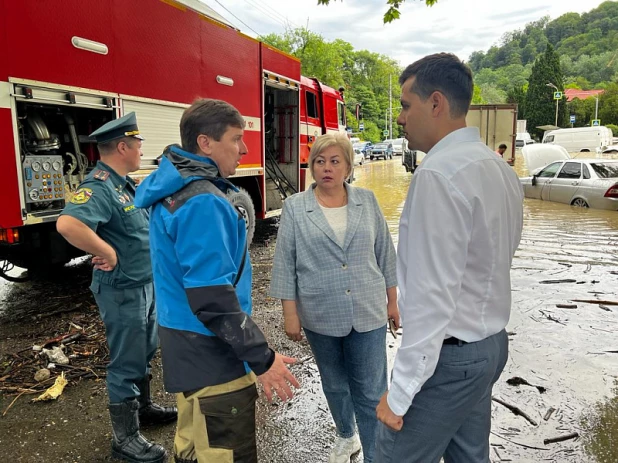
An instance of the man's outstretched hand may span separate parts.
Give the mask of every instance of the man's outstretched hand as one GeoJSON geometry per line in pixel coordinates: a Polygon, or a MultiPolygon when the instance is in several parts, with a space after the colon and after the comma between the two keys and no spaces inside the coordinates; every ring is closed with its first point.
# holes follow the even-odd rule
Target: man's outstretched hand
{"type": "Polygon", "coordinates": [[[269,402],[272,402],[274,392],[283,401],[290,399],[294,396],[291,386],[299,389],[300,385],[287,366],[296,363],[296,359],[275,353],[275,359],[269,370],[257,377],[264,389],[264,392],[269,402]]]}

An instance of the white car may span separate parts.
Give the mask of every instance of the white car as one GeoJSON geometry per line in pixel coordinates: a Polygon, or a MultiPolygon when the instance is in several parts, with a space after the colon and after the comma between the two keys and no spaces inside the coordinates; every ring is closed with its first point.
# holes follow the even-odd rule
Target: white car
{"type": "Polygon", "coordinates": [[[360,149],[356,148],[355,150],[354,148],[354,165],[363,165],[364,161],[364,155],[362,151],[360,149]]]}
{"type": "Polygon", "coordinates": [[[520,178],[526,198],[538,199],[563,203],[575,206],[618,211],[618,160],[611,160],[592,158],[571,158],[567,151],[563,147],[555,145],[543,145],[539,144],[525,146],[522,151],[525,161],[532,176],[520,178]]]}

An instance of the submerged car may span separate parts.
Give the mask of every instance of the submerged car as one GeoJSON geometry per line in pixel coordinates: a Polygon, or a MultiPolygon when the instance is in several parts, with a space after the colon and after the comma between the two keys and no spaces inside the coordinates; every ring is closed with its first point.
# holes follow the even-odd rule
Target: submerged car
{"type": "Polygon", "coordinates": [[[566,150],[560,146],[534,145],[528,145],[522,150],[528,169],[532,172],[532,176],[521,178],[525,197],[563,203],[575,206],[618,211],[618,160],[614,160],[591,158],[571,158],[566,150]],[[537,166],[543,164],[542,168],[537,166]]]}
{"type": "Polygon", "coordinates": [[[363,165],[365,157],[362,151],[358,148],[354,148],[354,165],[363,165]]]}
{"type": "Polygon", "coordinates": [[[383,142],[379,142],[374,145],[369,152],[369,156],[371,160],[380,158],[387,159],[393,159],[393,147],[392,143],[383,142]]]}
{"type": "Polygon", "coordinates": [[[358,142],[353,144],[353,148],[355,151],[358,150],[362,153],[365,158],[369,156],[372,145],[372,142],[364,141],[360,142],[358,142]]]}

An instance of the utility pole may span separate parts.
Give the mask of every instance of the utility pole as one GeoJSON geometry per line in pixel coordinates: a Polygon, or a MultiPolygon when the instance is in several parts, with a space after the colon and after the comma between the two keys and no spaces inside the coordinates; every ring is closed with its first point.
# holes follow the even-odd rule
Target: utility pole
{"type": "MultiPolygon", "coordinates": [[[[392,126],[392,76],[393,75],[389,74],[389,129],[388,127],[389,133],[389,139],[393,139],[392,126]]],[[[598,103],[598,98],[597,101],[598,103]]]]}
{"type": "MultiPolygon", "coordinates": [[[[559,99],[555,98],[556,102],[555,123],[555,126],[558,127],[557,123],[558,121],[558,109],[559,99]]],[[[557,92],[560,90],[557,87],[557,86],[550,82],[545,85],[552,88],[557,92]]]]}
{"type": "Polygon", "coordinates": [[[599,119],[598,118],[598,111],[599,99],[598,94],[596,95],[595,96],[596,101],[595,106],[595,120],[599,119]]]}

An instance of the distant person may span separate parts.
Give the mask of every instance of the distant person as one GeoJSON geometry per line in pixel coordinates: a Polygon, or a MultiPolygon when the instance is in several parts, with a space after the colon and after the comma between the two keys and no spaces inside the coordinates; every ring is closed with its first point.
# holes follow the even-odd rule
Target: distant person
{"type": "Polygon", "coordinates": [[[174,445],[175,462],[179,463],[234,462],[257,463],[255,425],[256,375],[270,401],[275,394],[283,400],[294,397],[291,386],[300,386],[286,365],[296,361],[272,351],[262,331],[252,319],[252,274],[244,215],[228,200],[227,193],[239,190],[226,178],[234,174],[248,148],[243,140],[245,121],[236,108],[221,100],[199,99],[184,111],[180,123],[181,147],[173,144],[165,149],[158,169],[144,180],[137,191],[136,206],[150,208],[150,238],[165,388],[176,395],[178,406],[178,421],[174,445]]]}
{"type": "Polygon", "coordinates": [[[93,271],[91,288],[105,326],[111,361],[107,368],[107,387],[112,428],[112,452],[115,457],[137,462],[164,462],[167,453],[161,446],[150,443],[139,432],[140,425],[169,423],[177,419],[176,407],[162,407],[152,402],[150,391],[150,363],[158,347],[156,312],[149,245],[148,212],[134,206],[135,183],[127,174],[140,168],[142,139],[137,124],[135,113],[131,113],[107,123],[91,134],[98,144],[100,159],[92,171],[81,184],[57,221],[57,229],[72,245],[92,255],[93,271]]]}
{"type": "Polygon", "coordinates": [[[397,268],[400,295],[399,302],[404,328],[402,343],[396,355],[390,388],[376,409],[380,422],[375,463],[438,463],[443,456],[445,463],[489,463],[489,442],[492,388],[505,366],[508,355],[508,340],[505,328],[510,316],[511,302],[510,266],[521,237],[523,218],[523,190],[517,174],[482,142],[477,128],[467,128],[465,120],[474,91],[470,68],[452,54],[441,53],[428,56],[408,66],[400,76],[402,109],[397,121],[403,127],[411,149],[428,153],[412,178],[400,221],[397,268]]]}
{"type": "Polygon", "coordinates": [[[352,455],[363,449],[365,463],[373,462],[378,421],[374,410],[387,387],[386,330],[388,317],[399,327],[396,279],[396,255],[387,224],[375,196],[371,191],[349,185],[345,181],[351,175],[354,156],[350,142],[345,136],[328,134],[318,137],[310,152],[309,167],[315,182],[307,191],[293,195],[285,201],[278,234],[271,283],[271,296],[282,300],[285,331],[290,340],[301,341],[303,328],[313,352],[321,377],[322,385],[337,431],[337,438],[328,463],[348,463],[352,455]]]}
{"type": "Polygon", "coordinates": [[[496,154],[503,158],[505,156],[503,156],[507,149],[507,145],[503,143],[502,144],[501,143],[496,151],[496,154]]]}

